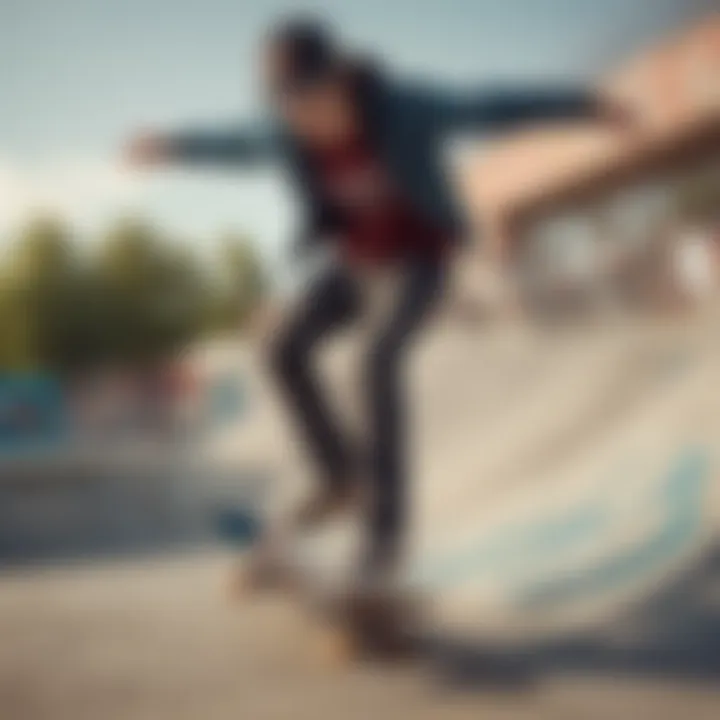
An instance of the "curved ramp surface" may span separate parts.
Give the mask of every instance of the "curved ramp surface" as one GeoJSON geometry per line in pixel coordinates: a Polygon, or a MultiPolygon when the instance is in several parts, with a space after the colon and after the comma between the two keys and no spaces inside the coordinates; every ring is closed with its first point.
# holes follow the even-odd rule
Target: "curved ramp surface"
{"type": "MultiPolygon", "coordinates": [[[[720,377],[720,346],[709,319],[690,325],[624,325],[558,330],[503,328],[475,334],[452,327],[439,327],[420,350],[413,369],[414,479],[411,578],[436,600],[439,621],[468,630],[500,629],[554,633],[604,619],[622,607],[654,595],[659,584],[668,583],[712,545],[715,525],[717,448],[720,431],[720,403],[712,391],[720,377]]],[[[239,456],[272,457],[273,475],[281,479],[280,495],[308,480],[300,471],[303,448],[295,446],[270,402],[274,414],[236,431],[234,450],[239,456]]],[[[327,582],[343,582],[358,551],[359,527],[332,528],[298,550],[303,562],[327,582]]],[[[329,358],[327,370],[339,408],[348,408],[349,424],[359,405],[352,375],[356,361],[349,346],[339,346],[329,358]]]]}
{"type": "MultiPolygon", "coordinates": [[[[237,718],[436,718],[638,717],[716,718],[720,712],[720,647],[720,553],[715,542],[719,507],[715,468],[720,415],[716,399],[720,349],[712,321],[689,328],[610,328],[561,334],[497,332],[473,335],[441,328],[420,352],[416,368],[417,487],[412,568],[414,579],[434,591],[439,642],[429,667],[357,668],[330,674],[311,660],[306,629],[295,605],[279,600],[232,606],[222,592],[232,558],[216,552],[194,556],[8,572],[0,576],[0,716],[27,720],[237,718]],[[476,694],[435,693],[428,679],[479,688],[476,694]]],[[[190,511],[229,491],[234,474],[250,467],[276,474],[279,503],[305,480],[298,471],[302,448],[293,446],[277,406],[258,379],[252,421],[223,429],[187,454],[187,466],[212,462],[225,469],[223,482],[183,480],[183,507],[190,511]]],[[[341,348],[328,364],[341,403],[353,399],[350,353],[341,348]]],[[[317,541],[346,560],[353,543],[337,532],[317,541]]],[[[255,357],[238,358],[248,377],[260,377],[255,357]]],[[[326,569],[335,572],[331,551],[326,569]]]]}

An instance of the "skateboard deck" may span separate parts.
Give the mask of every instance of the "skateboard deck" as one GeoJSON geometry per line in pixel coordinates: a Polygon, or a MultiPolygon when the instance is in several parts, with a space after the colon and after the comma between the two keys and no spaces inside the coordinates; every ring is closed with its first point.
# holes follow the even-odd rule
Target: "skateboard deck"
{"type": "Polygon", "coordinates": [[[398,590],[372,590],[351,588],[338,593],[315,595],[307,606],[310,611],[308,615],[309,628],[313,637],[310,646],[322,661],[335,665],[340,665],[363,660],[398,660],[419,659],[425,646],[423,610],[420,598],[409,593],[398,590]]]}
{"type": "Polygon", "coordinates": [[[358,586],[348,579],[329,585],[320,581],[307,569],[294,564],[286,558],[265,558],[251,558],[233,569],[230,579],[230,593],[234,601],[267,595],[286,595],[300,611],[299,616],[309,633],[308,649],[315,657],[329,664],[345,664],[356,660],[417,658],[422,653],[426,604],[417,593],[401,587],[385,588],[371,588],[358,586]]]}

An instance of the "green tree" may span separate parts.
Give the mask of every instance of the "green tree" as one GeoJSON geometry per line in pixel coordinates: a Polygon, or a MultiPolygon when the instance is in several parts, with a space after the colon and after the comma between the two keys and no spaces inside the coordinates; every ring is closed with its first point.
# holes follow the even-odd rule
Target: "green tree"
{"type": "Polygon", "coordinates": [[[227,330],[235,330],[242,329],[265,295],[267,287],[267,278],[259,257],[251,243],[244,237],[228,233],[221,241],[215,269],[212,275],[212,295],[213,299],[210,309],[211,316],[210,323],[212,329],[227,330]]]}
{"type": "Polygon", "coordinates": [[[0,315],[5,337],[3,354],[11,366],[52,368],[64,371],[75,365],[77,352],[76,339],[79,323],[78,310],[81,306],[82,266],[73,246],[70,232],[60,221],[50,218],[40,218],[28,224],[15,243],[4,270],[0,315]]]}
{"type": "Polygon", "coordinates": [[[8,269],[3,267],[0,277],[0,372],[22,371],[31,368],[35,363],[30,341],[27,315],[24,310],[17,290],[8,269]]]}
{"type": "Polygon", "coordinates": [[[102,246],[95,264],[95,281],[100,291],[102,307],[108,330],[105,345],[108,358],[128,362],[151,360],[179,349],[197,334],[201,327],[206,300],[205,284],[197,262],[188,251],[168,243],[148,226],[134,221],[124,221],[111,230],[102,246]]]}
{"type": "Polygon", "coordinates": [[[151,362],[176,352],[203,332],[241,328],[265,291],[265,276],[252,246],[243,238],[228,234],[208,268],[188,247],[168,241],[147,224],[131,220],[119,221],[96,243],[88,246],[94,251],[82,253],[68,229],[56,219],[39,218],[27,226],[5,256],[0,256],[0,369],[9,370],[40,368],[62,373],[74,373],[99,364],[133,364],[151,362]]]}

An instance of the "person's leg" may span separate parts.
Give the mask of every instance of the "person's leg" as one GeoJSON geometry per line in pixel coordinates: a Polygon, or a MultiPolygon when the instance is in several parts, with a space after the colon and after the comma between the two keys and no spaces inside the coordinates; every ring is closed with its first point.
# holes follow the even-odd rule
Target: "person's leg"
{"type": "Polygon", "coordinates": [[[409,342],[431,314],[440,296],[444,277],[444,267],[428,263],[415,263],[407,269],[390,315],[379,335],[372,344],[367,360],[367,388],[369,407],[369,429],[372,494],[364,572],[372,579],[392,573],[401,550],[407,510],[406,446],[403,387],[403,365],[409,342]]]}
{"type": "MultiPolygon", "coordinates": [[[[348,487],[356,473],[353,451],[326,403],[311,363],[313,351],[321,339],[355,319],[359,309],[359,294],[354,282],[341,268],[330,269],[314,282],[279,331],[270,346],[270,365],[290,411],[318,467],[321,483],[319,495],[329,497],[345,495],[353,489],[348,487]]],[[[315,518],[306,518],[309,523],[315,518]]]]}

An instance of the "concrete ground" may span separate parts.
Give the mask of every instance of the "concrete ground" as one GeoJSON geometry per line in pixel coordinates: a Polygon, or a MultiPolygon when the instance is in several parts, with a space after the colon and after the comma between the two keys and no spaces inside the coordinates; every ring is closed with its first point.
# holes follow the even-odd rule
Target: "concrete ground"
{"type": "Polygon", "coordinates": [[[522,683],[496,682],[491,671],[484,682],[460,689],[445,682],[433,667],[423,665],[331,667],[311,650],[307,627],[293,606],[280,600],[231,603],[226,590],[228,560],[213,553],[186,558],[127,562],[15,572],[0,579],[0,715],[5,720],[129,720],[312,719],[459,718],[613,720],[713,720],[720,716],[720,685],[710,680],[646,676],[622,670],[548,670],[522,683]]]}

